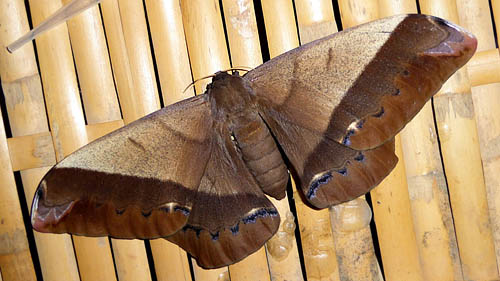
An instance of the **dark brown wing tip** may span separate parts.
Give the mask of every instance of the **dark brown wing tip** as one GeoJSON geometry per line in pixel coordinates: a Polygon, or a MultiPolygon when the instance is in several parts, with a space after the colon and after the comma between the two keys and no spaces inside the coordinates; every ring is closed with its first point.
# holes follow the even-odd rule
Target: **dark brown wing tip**
{"type": "Polygon", "coordinates": [[[477,39],[470,33],[464,29],[438,17],[423,15],[408,15],[407,19],[400,24],[404,25],[407,22],[427,20],[439,30],[445,31],[447,35],[437,44],[416,54],[414,59],[406,63],[405,70],[394,77],[394,84],[397,88],[396,92],[388,94],[381,99],[381,107],[378,111],[360,120],[346,132],[341,141],[345,145],[358,150],[373,149],[392,137],[404,127],[420,110],[425,104],[441,87],[445,81],[471,58],[477,47],[477,39]]]}
{"type": "MultiPolygon", "coordinates": [[[[31,224],[36,231],[46,233],[65,233],[95,237],[102,236],[108,236],[127,239],[148,239],[164,237],[173,234],[182,228],[186,223],[190,213],[190,207],[173,202],[168,202],[149,209],[143,209],[136,205],[128,205],[118,208],[110,197],[106,200],[90,198],[86,194],[67,191],[71,188],[66,186],[60,176],[69,170],[55,167],[46,175],[39,185],[34,197],[31,209],[31,224]]],[[[71,178],[78,174],[71,174],[71,178]]]]}
{"type": "Polygon", "coordinates": [[[425,53],[426,55],[460,57],[461,58],[458,62],[458,67],[463,66],[472,56],[475,52],[477,48],[477,40],[474,35],[469,32],[463,28],[445,20],[437,17],[431,16],[427,16],[429,19],[431,21],[437,25],[444,27],[449,33],[447,40],[443,40],[440,44],[432,48],[428,49],[425,53]]]}
{"type": "Polygon", "coordinates": [[[304,189],[304,193],[308,201],[314,206],[321,209],[342,203],[353,199],[365,194],[375,187],[391,172],[398,162],[398,158],[394,153],[394,141],[391,140],[377,148],[371,150],[359,152],[353,159],[347,160],[344,166],[338,169],[328,170],[322,173],[318,173],[310,182],[307,188],[304,189]]]}
{"type": "Polygon", "coordinates": [[[63,233],[56,230],[56,227],[60,221],[70,213],[76,203],[73,200],[67,203],[52,207],[45,206],[44,201],[44,189],[45,183],[43,180],[35,193],[31,209],[31,222],[32,226],[36,231],[44,233],[63,233]]]}

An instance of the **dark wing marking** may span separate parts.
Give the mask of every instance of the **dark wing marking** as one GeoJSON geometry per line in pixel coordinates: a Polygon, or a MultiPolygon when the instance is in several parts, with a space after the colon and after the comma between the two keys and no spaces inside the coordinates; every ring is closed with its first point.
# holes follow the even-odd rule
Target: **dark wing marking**
{"type": "Polygon", "coordinates": [[[53,167],[42,180],[35,195],[32,208],[32,224],[35,229],[42,232],[69,233],[91,236],[103,236],[108,235],[119,238],[151,238],[171,235],[183,227],[187,221],[197,189],[210,154],[210,140],[212,128],[212,121],[210,107],[205,96],[198,96],[173,105],[151,114],[93,142],[75,152],[53,167]]]}
{"type": "Polygon", "coordinates": [[[364,150],[377,147],[393,137],[421,108],[425,103],[457,69],[464,65],[473,54],[477,43],[476,39],[465,31],[441,19],[423,15],[401,15],[376,21],[343,31],[305,45],[273,59],[248,73],[244,77],[252,82],[258,101],[262,107],[270,107],[281,114],[283,118],[304,128],[358,150],[364,150]]]}
{"type": "Polygon", "coordinates": [[[267,111],[263,116],[269,116],[266,121],[286,154],[296,176],[300,186],[307,200],[316,207],[323,208],[351,200],[366,193],[377,185],[392,171],[398,160],[394,152],[394,144],[392,140],[374,149],[363,151],[354,150],[315,132],[294,124],[283,118],[277,111],[267,111]]]}
{"type": "Polygon", "coordinates": [[[184,228],[166,239],[179,245],[197,259],[198,264],[204,268],[216,268],[234,263],[242,259],[259,249],[278,230],[280,219],[277,210],[264,194],[243,161],[241,153],[231,139],[231,133],[224,123],[219,123],[216,127],[213,135],[212,152],[198,190],[197,196],[187,223],[184,228]]]}

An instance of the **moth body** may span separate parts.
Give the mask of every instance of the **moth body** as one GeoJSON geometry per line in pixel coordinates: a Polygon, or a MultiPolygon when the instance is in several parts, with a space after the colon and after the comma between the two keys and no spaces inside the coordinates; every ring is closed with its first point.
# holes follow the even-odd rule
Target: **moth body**
{"type": "Polygon", "coordinates": [[[289,176],[288,171],[277,145],[267,126],[259,114],[255,104],[253,90],[250,83],[244,78],[237,75],[231,75],[224,72],[220,72],[213,78],[213,82],[207,86],[207,93],[212,105],[212,115],[220,118],[219,122],[228,124],[229,133],[234,137],[235,144],[241,154],[243,160],[253,176],[256,180],[263,192],[278,199],[284,198],[289,176]]]}

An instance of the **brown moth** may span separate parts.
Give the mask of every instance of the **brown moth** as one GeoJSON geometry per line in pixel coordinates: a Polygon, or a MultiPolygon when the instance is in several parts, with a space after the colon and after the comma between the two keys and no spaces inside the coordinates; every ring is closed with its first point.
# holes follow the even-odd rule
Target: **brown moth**
{"type": "Polygon", "coordinates": [[[32,224],[36,231],[134,239],[165,238],[179,245],[193,256],[202,268],[217,268],[237,262],[258,249],[277,231],[280,220],[277,210],[265,195],[280,199],[284,197],[290,169],[311,206],[324,208],[350,200],[368,192],[385,178],[396,164],[393,138],[455,71],[466,63],[475,51],[477,42],[473,35],[441,19],[423,15],[401,15],[379,20],[343,31],[299,47],[269,61],[242,76],[220,72],[216,74],[205,93],[164,108],[95,141],[75,152],[53,167],[42,180],[36,192],[32,207],[32,224]]]}

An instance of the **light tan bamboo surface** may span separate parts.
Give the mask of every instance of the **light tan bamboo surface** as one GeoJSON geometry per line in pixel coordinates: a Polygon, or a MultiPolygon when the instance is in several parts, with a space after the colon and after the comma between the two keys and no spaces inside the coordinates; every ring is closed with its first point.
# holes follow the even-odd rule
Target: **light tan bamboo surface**
{"type": "MultiPolygon", "coordinates": [[[[405,160],[403,157],[401,139],[399,135],[395,137],[395,148],[399,161],[393,172],[376,188],[370,192],[371,196],[375,221],[377,228],[378,240],[380,244],[380,250],[384,266],[386,280],[424,280],[422,269],[420,265],[419,257],[409,198],[408,184],[406,179],[405,160]],[[406,253],[401,256],[401,252],[406,253]]],[[[379,18],[396,14],[407,13],[416,11],[416,6],[414,2],[406,1],[395,2],[391,1],[379,1],[378,14],[379,18]]]]}
{"type": "MultiPolygon", "coordinates": [[[[70,33],[73,52],[85,111],[88,124],[93,124],[121,119],[116,93],[114,87],[109,57],[100,16],[97,7],[93,7],[68,21],[68,28],[70,33]]],[[[146,280],[150,279],[150,272],[146,254],[143,242],[138,240],[133,241],[113,240],[112,244],[113,248],[115,265],[117,270],[119,280],[146,280]]]]}
{"type": "MultiPolygon", "coordinates": [[[[442,170],[434,124],[431,102],[427,102],[423,109],[405,129],[401,135],[401,141],[403,146],[404,154],[398,153],[399,160],[404,163],[407,180],[408,192],[404,197],[409,196],[410,204],[406,203],[401,208],[409,208],[414,218],[408,217],[397,225],[413,220],[413,227],[409,226],[400,229],[398,234],[397,229],[389,228],[396,242],[404,244],[400,246],[392,241],[388,241],[394,256],[399,262],[404,263],[416,258],[419,263],[412,261],[413,268],[407,265],[397,269],[405,271],[416,279],[431,280],[462,280],[459,257],[454,234],[444,175],[442,170]],[[411,254],[401,256],[401,247],[406,247],[404,251],[413,253],[413,245],[408,242],[403,242],[402,237],[396,238],[395,236],[404,232],[408,240],[416,238],[417,255],[411,254]],[[414,266],[420,266],[420,270],[414,266]]],[[[395,14],[416,12],[415,1],[403,1],[396,3],[392,1],[382,1],[379,12],[381,17],[389,16],[395,14]]],[[[387,280],[398,280],[399,274],[389,277],[389,269],[386,269],[386,276],[387,280]]],[[[398,212],[392,211],[396,214],[402,214],[409,209],[402,209],[398,212]]],[[[398,204],[402,204],[408,198],[399,198],[398,204]]],[[[381,244],[381,252],[384,256],[384,246],[381,244]]],[[[379,221],[376,216],[377,229],[379,229],[379,221]]],[[[382,186],[375,190],[380,191],[382,186]]],[[[388,264],[384,260],[384,266],[388,264]]]]}
{"type": "MultiPolygon", "coordinates": [[[[219,1],[192,0],[188,1],[181,1],[182,18],[191,67],[194,81],[221,70],[230,68],[229,58],[225,40],[223,24],[219,5],[219,1]]],[[[198,266],[193,259],[194,275],[197,280],[216,280],[226,278],[223,276],[228,276],[227,267],[210,270],[205,270],[198,266]]],[[[195,84],[195,89],[198,94],[203,93],[206,86],[210,81],[209,79],[204,79],[195,84]]]]}
{"type": "MultiPolygon", "coordinates": [[[[38,41],[37,48],[39,63],[50,125],[57,159],[60,160],[87,142],[84,118],[80,100],[79,90],[77,84],[67,26],[63,24],[40,36],[38,41]]],[[[98,238],[80,237],[74,236],[73,241],[81,280],[116,280],[110,246],[107,238],[98,238]]],[[[58,1],[30,1],[30,7],[33,23],[38,24],[45,18],[61,7],[62,3],[58,1]]]]}
{"type": "MultiPolygon", "coordinates": [[[[240,2],[222,0],[222,3],[228,43],[233,67],[247,67],[254,68],[262,63],[262,58],[253,3],[251,0],[239,1],[240,2]]],[[[253,280],[270,281],[271,279],[265,248],[264,246],[260,250],[234,265],[229,266],[229,275],[232,281],[251,281],[253,280]]]]}
{"type": "MultiPolygon", "coordinates": [[[[488,1],[419,1],[421,12],[443,17],[467,28],[478,37],[478,51],[466,68],[461,69],[424,108],[396,139],[396,153],[400,161],[394,172],[370,193],[374,223],[370,229],[372,214],[366,199],[360,198],[327,210],[312,210],[304,203],[292,180],[290,189],[291,200],[273,201],[281,215],[281,224],[277,234],[263,248],[237,264],[217,270],[203,270],[177,246],[163,239],[150,240],[150,257],[143,241],[77,237],[37,233],[25,228],[28,210],[38,182],[50,166],[89,141],[160,108],[161,101],[166,105],[202,92],[211,79],[203,79],[183,93],[192,81],[231,67],[252,68],[262,63],[262,52],[272,57],[320,37],[336,32],[338,22],[344,28],[395,14],[416,12],[416,1],[314,0],[163,0],[129,1],[107,0],[36,39],[36,57],[31,43],[10,54],[4,48],[30,29],[23,0],[0,0],[0,77],[4,96],[0,101],[11,136],[5,143],[4,129],[0,123],[0,177],[4,183],[0,189],[0,280],[118,280],[216,280],[221,281],[264,280],[426,280],[499,280],[498,269],[500,258],[500,144],[500,88],[500,57],[495,45],[488,1]],[[13,171],[20,171],[21,180],[16,190],[13,171]]],[[[36,25],[68,0],[33,0],[29,2],[31,21],[36,25]]],[[[494,19],[500,19],[500,1],[491,0],[494,19]]]]}
{"type": "MultiPolygon", "coordinates": [[[[271,201],[277,208],[281,217],[281,223],[277,234],[267,242],[268,259],[272,280],[303,280],[303,273],[300,267],[300,264],[294,229],[295,229],[294,223],[295,219],[290,211],[290,207],[287,201],[288,195],[283,200],[278,201],[271,197],[271,201]]],[[[261,2],[264,21],[270,56],[272,58],[298,46],[299,42],[294,20],[293,5],[291,1],[283,0],[265,0],[261,2]]]]}
{"type": "Polygon", "coordinates": [[[0,179],[3,186],[0,190],[0,236],[0,267],[1,269],[0,274],[5,276],[5,280],[36,280],[34,267],[31,261],[31,255],[28,243],[16,187],[9,156],[7,142],[3,123],[3,119],[0,114],[0,179]]]}
{"type": "MultiPolygon", "coordinates": [[[[375,255],[370,227],[370,221],[372,217],[372,211],[368,205],[364,196],[356,200],[335,206],[331,210],[332,223],[339,262],[340,274],[341,279],[362,280],[383,280],[379,264],[375,255]]],[[[347,28],[377,19],[377,14],[376,1],[359,1],[343,0],[338,2],[340,10],[341,18],[345,28],[347,28]]]]}
{"type": "MultiPolygon", "coordinates": [[[[180,5],[179,1],[170,0],[164,1],[148,0],[146,3],[148,18],[155,54],[164,105],[168,105],[194,95],[193,87],[185,91],[186,85],[192,82],[191,74],[183,27],[180,5]]],[[[150,241],[153,256],[155,264],[156,276],[160,281],[174,280],[182,280],[186,281],[191,280],[191,274],[186,253],[180,248],[164,239],[155,239],[150,241]]]]}
{"type": "MultiPolygon", "coordinates": [[[[30,252],[16,185],[12,170],[11,161],[2,117],[0,114],[0,181],[3,185],[0,189],[0,279],[11,280],[36,280],[34,265],[31,261],[32,257],[30,252]]],[[[23,2],[18,1],[10,4],[4,1],[0,1],[0,26],[5,27],[0,30],[0,77],[2,88],[10,91],[15,95],[22,97],[22,93],[18,79],[32,74],[28,72],[23,72],[24,68],[32,70],[36,65],[33,60],[27,60],[19,69],[15,65],[15,61],[33,50],[31,45],[25,47],[15,56],[11,56],[4,47],[11,41],[14,40],[28,30],[23,2]],[[18,19],[22,17],[23,21],[18,19]]]]}
{"type": "MultiPolygon", "coordinates": [[[[484,177],[487,194],[490,219],[496,251],[497,267],[500,261],[500,181],[499,173],[500,169],[500,115],[498,111],[500,107],[500,84],[498,79],[493,83],[485,85],[476,84],[472,89],[472,96],[475,112],[475,118],[477,125],[484,177]]],[[[487,2],[468,3],[467,1],[457,1],[461,23],[477,36],[479,42],[478,51],[483,51],[487,53],[496,54],[494,61],[498,62],[499,57],[495,45],[495,38],[493,32],[492,19],[487,2]],[[478,11],[474,14],[472,11],[478,11]]],[[[499,24],[500,10],[498,1],[494,1],[492,5],[496,23],[499,24]]]]}
{"type": "MultiPolygon", "coordinates": [[[[406,159],[403,158],[401,139],[399,135],[395,139],[396,154],[399,158],[399,162],[392,173],[376,188],[371,192],[371,196],[380,249],[385,271],[385,276],[386,280],[429,280],[424,278],[421,266],[415,233],[410,203],[409,188],[405,166],[406,159]],[[401,252],[406,253],[401,256],[401,252]]],[[[389,1],[379,1],[378,14],[380,18],[396,14],[415,12],[416,8],[415,2],[407,1],[401,1],[397,2],[389,1]]]]}
{"type": "MultiPolygon", "coordinates": [[[[456,234],[464,279],[469,280],[493,280],[498,278],[498,273],[493,238],[490,221],[488,214],[488,207],[478,140],[478,131],[476,125],[472,96],[467,72],[467,68],[462,68],[458,73],[451,77],[434,99],[434,104],[439,137],[442,151],[444,168],[447,178],[451,205],[453,212],[456,234]]],[[[455,22],[459,22],[457,7],[455,1],[421,1],[421,8],[424,13],[430,13],[455,22]]]]}
{"type": "MultiPolygon", "coordinates": [[[[0,8],[2,30],[0,34],[0,77],[13,137],[40,133],[44,132],[49,135],[42,91],[32,44],[27,45],[14,54],[7,54],[5,47],[8,43],[29,30],[24,1],[1,1],[0,8]]],[[[34,237],[37,244],[37,252],[32,257],[40,258],[41,273],[46,280],[55,280],[60,277],[69,280],[78,280],[78,272],[70,237],[66,235],[59,236],[34,233],[34,237]]],[[[39,168],[22,171],[21,175],[26,199],[22,197],[17,200],[26,202],[30,206],[34,191],[34,187],[48,168],[39,168]]],[[[5,268],[4,264],[0,265],[0,271],[4,271],[4,280],[25,280],[25,278],[11,278],[8,273],[20,267],[24,267],[29,275],[29,267],[33,268],[33,262],[17,260],[10,269],[5,268]]],[[[48,144],[52,159],[47,162],[41,159],[37,163],[47,165],[34,166],[30,168],[55,164],[55,158],[54,151],[51,142],[43,142],[42,146],[35,147],[30,154],[43,159],[44,154],[37,153],[48,150],[42,148],[44,144],[48,144]]],[[[7,178],[5,184],[2,188],[8,190],[7,178]]],[[[4,220],[5,213],[1,212],[0,217],[4,220]]],[[[8,165],[1,164],[6,169],[8,165]]],[[[16,211],[10,209],[8,213],[16,211]]],[[[24,252],[20,250],[19,255],[24,252]]]]}
{"type": "MultiPolygon", "coordinates": [[[[319,210],[315,210],[306,205],[302,200],[300,192],[293,182],[293,189],[300,233],[307,280],[340,280],[339,271],[334,240],[328,209],[319,210]]],[[[333,33],[337,32],[337,28],[333,13],[333,9],[331,1],[308,1],[300,0],[295,1],[299,35],[301,44],[305,44],[333,33]]]]}

